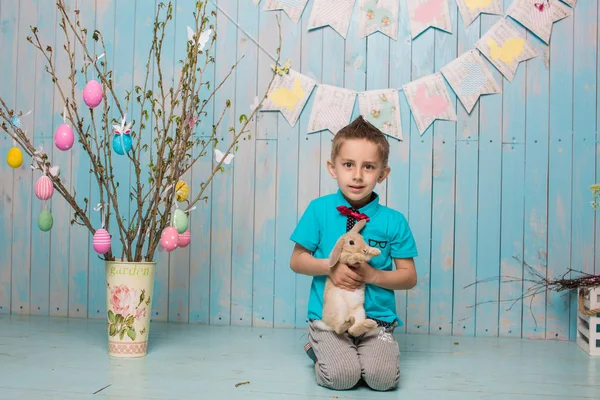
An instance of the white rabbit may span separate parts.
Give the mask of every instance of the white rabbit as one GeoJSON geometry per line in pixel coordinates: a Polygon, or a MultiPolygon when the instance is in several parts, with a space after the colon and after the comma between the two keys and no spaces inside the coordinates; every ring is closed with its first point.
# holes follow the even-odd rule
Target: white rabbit
{"type": "MultiPolygon", "coordinates": [[[[347,330],[350,335],[357,337],[368,331],[375,329],[377,325],[374,320],[366,319],[364,307],[364,294],[365,288],[364,284],[352,291],[335,286],[328,276],[325,284],[324,293],[324,302],[322,316],[322,320],[316,322],[323,330],[332,330],[339,334],[343,333],[347,330]]],[[[339,238],[329,257],[329,268],[333,267],[339,262],[350,266],[357,263],[366,262],[380,254],[380,250],[368,246],[359,232],[366,225],[366,220],[359,220],[351,230],[339,238]]]]}

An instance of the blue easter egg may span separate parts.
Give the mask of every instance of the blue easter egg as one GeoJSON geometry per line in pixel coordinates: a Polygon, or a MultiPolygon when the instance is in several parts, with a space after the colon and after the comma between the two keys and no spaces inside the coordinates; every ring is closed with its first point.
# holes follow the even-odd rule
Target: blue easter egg
{"type": "Polygon", "coordinates": [[[132,147],[132,140],[130,135],[124,134],[125,135],[120,134],[116,134],[113,138],[113,148],[116,153],[120,155],[124,155],[125,153],[130,151],[132,147]]]}

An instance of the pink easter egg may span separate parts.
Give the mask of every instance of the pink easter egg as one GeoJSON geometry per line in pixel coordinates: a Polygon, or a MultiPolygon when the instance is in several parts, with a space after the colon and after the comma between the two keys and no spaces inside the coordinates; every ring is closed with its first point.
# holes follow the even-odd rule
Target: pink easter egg
{"type": "Polygon", "coordinates": [[[175,227],[169,226],[162,231],[160,243],[163,248],[168,252],[175,250],[178,246],[179,236],[177,229],[175,227]]]}
{"type": "Polygon", "coordinates": [[[53,184],[51,180],[47,175],[43,175],[36,182],[34,191],[36,196],[41,200],[47,200],[52,197],[54,189],[53,184]]]}
{"type": "Polygon", "coordinates": [[[178,240],[179,247],[181,247],[183,248],[188,246],[191,241],[191,238],[190,231],[188,228],[184,233],[180,234],[179,235],[179,242],[178,240]]]}
{"type": "Polygon", "coordinates": [[[85,104],[92,108],[98,106],[101,102],[103,97],[102,86],[98,81],[94,80],[90,80],[84,88],[83,93],[83,97],[85,104]]]}
{"type": "Polygon", "coordinates": [[[74,136],[73,132],[71,128],[68,124],[62,124],[55,130],[55,144],[57,148],[63,151],[69,150],[72,146],[74,142],[74,136]]]}
{"type": "Polygon", "coordinates": [[[94,235],[93,240],[93,247],[96,252],[100,254],[104,254],[110,250],[111,246],[111,238],[109,233],[103,228],[99,228],[94,235]]]}

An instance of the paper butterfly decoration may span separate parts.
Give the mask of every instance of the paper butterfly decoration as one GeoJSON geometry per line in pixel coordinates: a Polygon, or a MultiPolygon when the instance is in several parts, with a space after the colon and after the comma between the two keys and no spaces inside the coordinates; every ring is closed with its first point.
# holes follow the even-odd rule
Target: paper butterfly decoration
{"type": "MultiPolygon", "coordinates": [[[[203,50],[212,32],[212,28],[202,32],[199,37],[197,41],[198,47],[199,45],[200,50],[203,50]]],[[[187,26],[188,40],[189,41],[194,41],[194,38],[196,34],[190,26],[187,26]]]]}
{"type": "Polygon", "coordinates": [[[224,159],[224,153],[218,149],[214,148],[215,159],[218,164],[222,159],[224,164],[230,164],[234,157],[234,155],[230,153],[224,159]]]}
{"type": "Polygon", "coordinates": [[[285,73],[285,74],[289,74],[291,63],[290,59],[287,59],[284,64],[283,67],[272,65],[271,68],[273,71],[274,72],[281,76],[285,73]]]}

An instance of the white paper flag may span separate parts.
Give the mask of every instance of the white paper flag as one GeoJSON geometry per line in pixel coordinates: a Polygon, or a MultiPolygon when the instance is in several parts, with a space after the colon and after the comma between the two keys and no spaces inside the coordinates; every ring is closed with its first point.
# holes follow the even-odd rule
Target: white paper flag
{"type": "Polygon", "coordinates": [[[311,116],[309,121],[307,133],[318,132],[316,131],[327,130],[334,134],[349,123],[351,118],[357,93],[350,90],[333,86],[320,84],[317,88],[315,99],[313,103],[311,116]]]}
{"type": "Polygon", "coordinates": [[[536,57],[538,54],[534,48],[526,41],[525,37],[510,24],[507,19],[503,18],[493,26],[476,42],[475,47],[490,60],[490,61],[511,83],[520,62],[536,57]]]}
{"type": "Polygon", "coordinates": [[[471,49],[441,68],[441,72],[448,82],[469,114],[482,94],[501,93],[501,89],[483,59],[476,50],[471,49]]]}
{"type": "Polygon", "coordinates": [[[377,31],[378,31],[396,40],[398,31],[398,21],[399,5],[398,0],[359,0],[359,39],[361,39],[377,31]]]}
{"type": "Polygon", "coordinates": [[[457,116],[446,87],[441,73],[434,73],[408,83],[403,86],[404,91],[420,134],[422,135],[429,126],[437,119],[457,121],[457,116]]]}
{"type": "Polygon", "coordinates": [[[407,0],[407,4],[409,17],[409,23],[411,32],[411,36],[413,39],[430,27],[435,27],[445,31],[451,33],[451,22],[450,18],[448,0],[407,0]]]}
{"type": "Polygon", "coordinates": [[[355,0],[314,0],[313,6],[308,25],[308,29],[313,29],[329,25],[345,39],[346,38],[350,22],[354,6],[355,0]]]}
{"type": "Polygon", "coordinates": [[[280,111],[292,127],[295,125],[302,110],[316,83],[314,80],[291,69],[290,68],[289,74],[277,75],[274,80],[270,91],[262,106],[261,111],[280,111]]]}
{"type": "Polygon", "coordinates": [[[359,106],[360,114],[372,124],[382,131],[383,133],[394,137],[400,140],[403,138],[402,134],[398,89],[384,89],[382,90],[375,90],[362,92],[358,94],[359,106]]]}
{"type": "Polygon", "coordinates": [[[465,28],[469,26],[481,13],[504,15],[501,0],[456,0],[462,17],[465,28]]]}
{"type": "Polygon", "coordinates": [[[293,22],[297,24],[300,18],[308,0],[266,0],[264,10],[283,10],[289,17],[293,22]]]}
{"type": "Polygon", "coordinates": [[[572,14],[571,9],[561,3],[557,0],[515,0],[506,13],[518,21],[547,44],[549,44],[553,23],[562,19],[572,14]]]}

